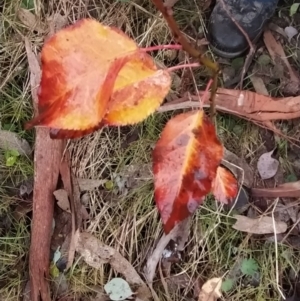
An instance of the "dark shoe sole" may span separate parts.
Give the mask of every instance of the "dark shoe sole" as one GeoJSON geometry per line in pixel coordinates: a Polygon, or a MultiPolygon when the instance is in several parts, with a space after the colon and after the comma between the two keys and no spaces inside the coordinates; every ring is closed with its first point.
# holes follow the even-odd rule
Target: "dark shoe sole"
{"type": "MultiPolygon", "coordinates": [[[[231,59],[238,57],[245,53],[245,52],[249,50],[250,46],[248,46],[242,50],[237,52],[230,52],[223,51],[217,48],[211,44],[209,44],[209,46],[215,54],[221,57],[231,59]]],[[[252,42],[252,44],[254,44],[258,41],[262,34],[263,30],[262,30],[252,42]]]]}

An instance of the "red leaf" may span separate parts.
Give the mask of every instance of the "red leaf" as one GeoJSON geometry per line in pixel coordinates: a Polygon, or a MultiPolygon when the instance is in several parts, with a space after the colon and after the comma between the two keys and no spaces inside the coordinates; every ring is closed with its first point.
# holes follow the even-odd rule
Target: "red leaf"
{"type": "Polygon", "coordinates": [[[165,233],[169,233],[176,224],[191,215],[203,201],[204,197],[211,191],[212,182],[216,175],[217,168],[221,161],[223,154],[223,148],[216,135],[215,129],[212,123],[205,115],[203,111],[193,111],[178,115],[170,120],[165,127],[162,133],[161,137],[157,143],[153,152],[153,165],[155,192],[155,200],[163,222],[165,233]]]}
{"type": "Polygon", "coordinates": [[[111,65],[107,74],[104,79],[103,84],[104,88],[99,91],[97,97],[99,101],[90,103],[90,119],[86,117],[88,113],[84,112],[85,108],[77,103],[67,105],[63,102],[56,101],[48,106],[47,102],[44,106],[43,101],[42,92],[39,96],[39,108],[40,114],[31,121],[27,123],[27,128],[28,128],[36,124],[52,126],[54,127],[50,130],[50,138],[66,138],[64,137],[72,138],[80,137],[84,134],[88,134],[104,125],[100,123],[106,112],[107,104],[110,98],[113,88],[115,82],[119,72],[129,59],[129,57],[124,57],[114,61],[111,65]],[[62,128],[71,123],[74,129],[66,129],[62,128]],[[94,121],[93,118],[92,109],[94,109],[94,121]],[[81,107],[83,111],[77,111],[81,107]]]}
{"type": "Polygon", "coordinates": [[[105,125],[124,125],[136,123],[144,119],[158,108],[169,90],[171,81],[170,76],[166,70],[158,70],[152,58],[147,54],[139,50],[135,42],[119,30],[105,26],[92,19],[83,19],[57,33],[46,42],[41,52],[42,68],[42,77],[39,90],[39,115],[26,124],[27,129],[37,125],[51,127],[51,138],[73,138],[85,135],[105,125]]]}
{"type": "Polygon", "coordinates": [[[236,198],[238,191],[238,186],[236,178],[235,178],[231,172],[226,169],[222,167],[218,167],[216,176],[212,184],[212,192],[215,196],[216,200],[224,204],[227,204],[231,202],[236,198]]]}

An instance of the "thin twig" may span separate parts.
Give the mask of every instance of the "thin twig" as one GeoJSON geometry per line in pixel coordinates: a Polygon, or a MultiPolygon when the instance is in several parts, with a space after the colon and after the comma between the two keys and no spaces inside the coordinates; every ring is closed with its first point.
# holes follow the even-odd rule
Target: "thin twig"
{"type": "Polygon", "coordinates": [[[182,46],[177,44],[169,44],[165,45],[158,45],[144,48],[140,48],[139,51],[143,51],[147,52],[161,50],[173,49],[174,50],[181,50],[182,48],[182,46]]]}
{"type": "Polygon", "coordinates": [[[274,232],[275,251],[275,258],[276,276],[276,283],[277,289],[279,293],[283,299],[284,300],[286,299],[280,287],[279,286],[279,274],[278,257],[278,247],[277,236],[276,225],[274,216],[274,212],[278,202],[279,198],[277,198],[272,211],[272,220],[274,232]]]}
{"type": "Polygon", "coordinates": [[[198,63],[189,63],[191,64],[187,64],[177,65],[173,67],[168,68],[167,70],[170,72],[172,72],[180,69],[187,68],[198,67],[201,65],[198,63]]]}
{"type": "Polygon", "coordinates": [[[247,54],[246,59],[241,72],[239,85],[239,89],[242,90],[243,88],[243,84],[244,78],[249,68],[255,54],[256,50],[256,46],[252,46],[250,49],[249,53],[247,54]]]}

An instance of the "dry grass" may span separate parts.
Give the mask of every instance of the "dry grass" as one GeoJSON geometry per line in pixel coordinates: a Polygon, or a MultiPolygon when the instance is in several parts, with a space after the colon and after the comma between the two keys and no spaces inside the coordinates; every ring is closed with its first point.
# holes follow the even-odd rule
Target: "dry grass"
{"type": "MultiPolygon", "coordinates": [[[[82,139],[70,142],[69,146],[72,156],[72,167],[78,177],[109,180],[113,187],[102,187],[88,193],[87,207],[92,220],[85,225],[86,229],[105,243],[117,249],[141,273],[147,257],[153,250],[162,233],[161,223],[153,201],[153,185],[151,171],[151,151],[165,123],[173,114],[154,115],[137,126],[119,129],[115,128],[97,132],[82,139]]],[[[260,282],[258,287],[244,286],[241,279],[235,288],[225,296],[225,300],[279,300],[274,263],[275,247],[273,243],[252,239],[248,236],[232,229],[232,213],[228,213],[209,197],[205,204],[193,218],[190,236],[181,263],[173,266],[172,270],[174,274],[186,273],[189,277],[199,277],[204,281],[212,277],[223,276],[232,268],[237,260],[245,258],[253,258],[259,263],[260,282]]],[[[1,127],[8,126],[30,141],[34,141],[32,132],[23,132],[23,123],[31,117],[32,111],[30,101],[28,73],[25,51],[22,35],[27,35],[35,49],[39,50],[42,46],[44,35],[33,32],[18,20],[16,13],[18,6],[13,0],[5,0],[1,17],[0,45],[0,113],[1,127]]],[[[23,4],[37,3],[31,9],[43,23],[57,13],[66,16],[69,23],[85,17],[92,17],[106,24],[120,28],[137,41],[140,46],[168,44],[171,39],[168,28],[148,0],[140,0],[124,2],[115,0],[63,1],[24,1],[23,4]]],[[[12,226],[0,239],[0,278],[0,292],[1,300],[17,300],[22,293],[27,276],[27,255],[29,244],[29,228],[28,220],[24,219],[12,226]]],[[[218,119],[218,132],[226,147],[251,162],[255,160],[257,152],[263,143],[257,127],[233,117],[221,116],[218,119]]],[[[71,294],[75,296],[92,296],[115,274],[107,265],[98,271],[87,265],[78,257],[67,276],[70,281],[71,294]]],[[[206,31],[205,24],[205,16],[201,15],[197,0],[188,4],[179,2],[174,15],[183,29],[192,23],[206,31]]],[[[297,270],[297,254],[289,247],[279,246],[279,255],[280,271],[284,274],[287,269],[297,270]]],[[[32,174],[32,163],[26,161],[22,167],[7,168],[7,172],[15,183],[17,174],[22,179],[32,174]]],[[[171,292],[171,300],[188,300],[194,288],[190,285],[171,292]]],[[[15,201],[10,199],[2,188],[1,193],[0,217],[4,216],[15,201]]],[[[169,300],[158,275],[154,287],[161,300],[169,300]]],[[[191,83],[195,89],[200,89],[205,83],[205,74],[197,72],[192,80],[198,84],[191,83]]],[[[156,59],[168,66],[174,64],[160,51],[154,54],[156,59]]]]}

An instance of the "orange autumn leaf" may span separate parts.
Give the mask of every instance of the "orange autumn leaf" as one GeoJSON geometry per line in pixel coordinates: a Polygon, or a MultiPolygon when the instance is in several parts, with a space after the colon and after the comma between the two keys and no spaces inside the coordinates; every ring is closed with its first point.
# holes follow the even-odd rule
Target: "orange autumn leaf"
{"type": "Polygon", "coordinates": [[[236,178],[235,178],[231,172],[226,169],[222,167],[218,167],[216,176],[212,184],[212,192],[215,196],[216,200],[224,204],[227,204],[231,202],[236,198],[238,191],[238,186],[236,178]]]}
{"type": "Polygon", "coordinates": [[[223,148],[216,135],[215,127],[207,117],[203,111],[194,111],[185,113],[176,116],[169,121],[162,132],[161,137],[156,144],[153,153],[153,166],[155,193],[155,200],[163,222],[165,233],[169,233],[178,222],[183,220],[192,214],[203,201],[205,196],[211,191],[212,186],[212,182],[216,176],[216,172],[223,156],[223,148]]]}
{"type": "Polygon", "coordinates": [[[44,44],[41,54],[42,68],[42,77],[39,90],[39,115],[28,123],[25,127],[30,128],[37,125],[50,127],[52,138],[72,138],[81,136],[105,125],[124,125],[131,124],[141,121],[156,110],[162,102],[169,90],[171,81],[168,72],[164,70],[158,70],[152,58],[147,54],[139,50],[137,44],[122,32],[117,29],[105,26],[92,19],[83,19],[68,27],[59,31],[44,44]]]}
{"type": "Polygon", "coordinates": [[[120,72],[115,83],[114,89],[109,103],[108,104],[108,111],[102,122],[107,125],[115,125],[119,126],[124,125],[133,124],[141,121],[151,114],[159,107],[169,90],[171,83],[171,79],[169,73],[165,70],[157,70],[152,58],[148,55],[146,53],[140,52],[133,57],[120,72]],[[136,72],[140,69],[140,73],[136,72]],[[129,80],[131,84],[127,84],[129,80]]]}

